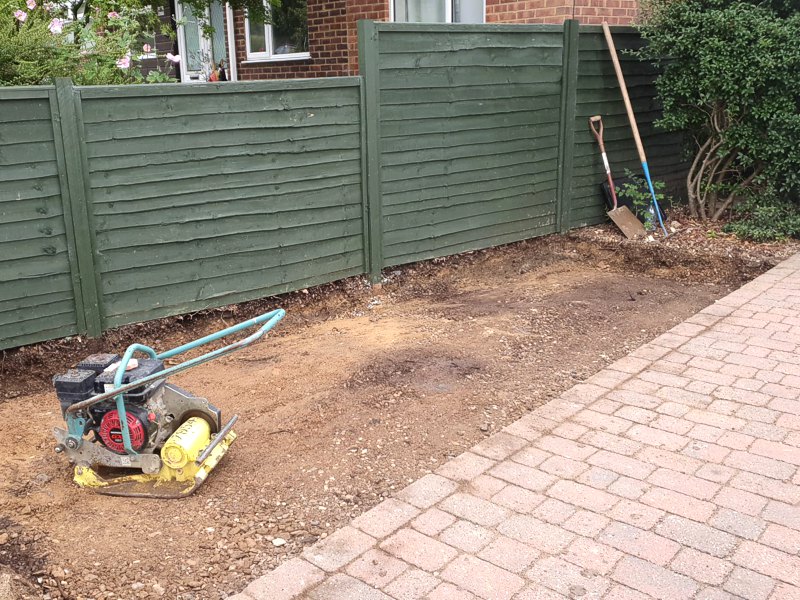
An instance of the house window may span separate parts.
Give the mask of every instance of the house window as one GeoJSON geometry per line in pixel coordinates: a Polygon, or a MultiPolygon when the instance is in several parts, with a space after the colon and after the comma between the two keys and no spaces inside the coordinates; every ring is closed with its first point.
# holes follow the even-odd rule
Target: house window
{"type": "Polygon", "coordinates": [[[270,15],[269,23],[263,23],[246,17],[245,24],[247,59],[251,61],[271,61],[305,59],[310,57],[308,46],[307,0],[282,0],[279,6],[267,5],[270,15]]]}
{"type": "Polygon", "coordinates": [[[484,23],[485,0],[392,0],[393,20],[397,22],[457,23],[484,23]]]}

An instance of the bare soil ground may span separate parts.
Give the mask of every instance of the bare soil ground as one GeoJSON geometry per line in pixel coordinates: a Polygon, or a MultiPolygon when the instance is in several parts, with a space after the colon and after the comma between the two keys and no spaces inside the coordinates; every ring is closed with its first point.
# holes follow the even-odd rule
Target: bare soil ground
{"type": "Polygon", "coordinates": [[[42,344],[3,354],[0,390],[0,598],[106,598],[177,598],[183,600],[224,598],[401,487],[681,321],[799,249],[795,244],[747,246],[685,227],[667,243],[624,242],[607,226],[389,270],[379,295],[360,279],[236,307],[122,328],[95,340],[73,339],[42,344]],[[51,428],[62,421],[56,400],[48,379],[93,351],[120,351],[136,340],[163,350],[281,304],[290,312],[269,339],[253,348],[178,376],[178,384],[217,403],[225,415],[240,414],[239,439],[205,485],[192,498],[176,501],[111,498],[79,490],[71,481],[71,468],[52,452],[51,428]],[[703,239],[713,239],[715,250],[692,251],[703,239]],[[271,543],[276,536],[287,540],[281,547],[271,543]]]}

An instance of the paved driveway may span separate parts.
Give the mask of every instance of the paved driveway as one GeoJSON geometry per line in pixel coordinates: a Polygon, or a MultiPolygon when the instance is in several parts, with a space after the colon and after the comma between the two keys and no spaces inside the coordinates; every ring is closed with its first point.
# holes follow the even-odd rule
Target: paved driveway
{"type": "Polygon", "coordinates": [[[316,600],[466,599],[519,600],[576,598],[637,599],[800,599],[800,259],[797,255],[498,433],[408,487],[246,588],[237,600],[306,598],[316,600]]]}

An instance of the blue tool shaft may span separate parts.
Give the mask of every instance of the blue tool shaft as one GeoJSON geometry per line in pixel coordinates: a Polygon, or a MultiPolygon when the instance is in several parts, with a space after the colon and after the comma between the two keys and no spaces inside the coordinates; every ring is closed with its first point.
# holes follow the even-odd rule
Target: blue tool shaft
{"type": "Polygon", "coordinates": [[[669,235],[664,225],[661,210],[657,200],[656,195],[650,174],[647,162],[646,161],[642,163],[643,171],[650,191],[654,208],[660,225],[665,237],[669,235]]]}

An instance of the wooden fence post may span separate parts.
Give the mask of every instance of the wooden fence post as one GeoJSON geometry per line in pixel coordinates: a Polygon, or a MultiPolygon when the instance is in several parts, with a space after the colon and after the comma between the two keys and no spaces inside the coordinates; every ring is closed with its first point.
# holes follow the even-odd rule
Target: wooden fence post
{"type": "Polygon", "coordinates": [[[380,87],[378,63],[379,55],[379,32],[375,21],[361,20],[358,24],[358,37],[359,69],[362,79],[362,112],[361,116],[362,138],[362,178],[364,194],[365,216],[367,224],[366,249],[368,272],[372,283],[380,283],[383,264],[383,231],[382,212],[380,126],[380,87]]]}
{"type": "Polygon", "coordinates": [[[564,24],[563,37],[563,48],[559,148],[557,202],[557,212],[556,219],[557,231],[561,233],[566,232],[570,227],[571,192],[575,146],[575,122],[577,91],[579,40],[579,22],[575,20],[566,20],[564,24]]]}
{"type": "Polygon", "coordinates": [[[88,173],[84,167],[84,155],[79,106],[80,98],[73,88],[71,78],[56,78],[55,84],[65,165],[76,251],[85,323],[88,335],[92,337],[99,336],[102,332],[102,324],[93,250],[89,214],[88,173]]]}

